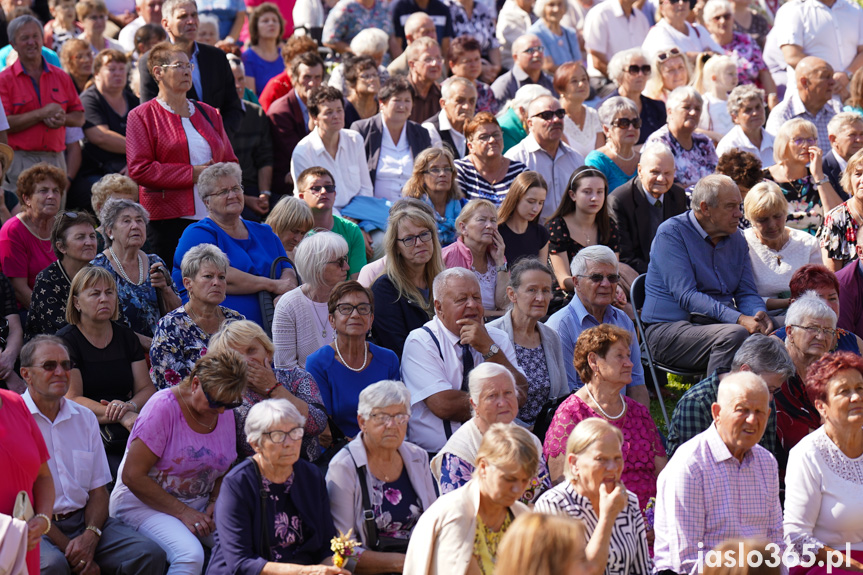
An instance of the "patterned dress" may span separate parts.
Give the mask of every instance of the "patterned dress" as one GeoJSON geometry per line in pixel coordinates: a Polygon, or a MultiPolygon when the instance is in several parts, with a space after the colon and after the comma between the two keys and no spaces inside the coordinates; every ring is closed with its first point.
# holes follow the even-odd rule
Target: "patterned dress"
{"type": "Polygon", "coordinates": [[[854,219],[848,207],[848,201],[827,213],[822,226],[818,229],[817,237],[820,241],[821,247],[827,250],[828,254],[831,259],[847,262],[856,259],[856,249],[857,235],[860,224],[854,219]]]}
{"type": "Polygon", "coordinates": [[[759,73],[767,68],[764,62],[762,52],[758,44],[751,39],[749,35],[735,31],[732,37],[732,41],[721,47],[725,50],[725,54],[735,59],[738,71],[738,81],[740,85],[747,84],[755,84],[760,88],[762,87],[759,79],[759,73]]]}
{"type": "MultiPolygon", "coordinates": [[[[459,0],[444,0],[451,14],[454,37],[471,36],[480,43],[482,57],[487,58],[490,50],[501,47],[496,35],[496,14],[484,2],[474,2],[472,14],[470,18],[459,0]]],[[[477,112],[481,111],[477,102],[477,112]]]]}
{"type": "MultiPolygon", "coordinates": [[[[824,210],[821,204],[821,200],[814,179],[810,174],[793,182],[776,182],[782,190],[789,205],[789,212],[786,225],[791,228],[802,230],[814,235],[818,232],[824,220],[824,210]]],[[[776,181],[768,169],[763,169],[762,174],[765,180],[776,181]]]]}
{"type": "Polygon", "coordinates": [[[692,133],[693,146],[687,151],[670,132],[667,124],[649,136],[645,143],[649,144],[655,142],[662,143],[670,149],[675,159],[675,180],[684,187],[694,186],[701,178],[714,173],[718,162],[718,158],[713,144],[709,137],[698,133],[692,133]]]}
{"type": "Polygon", "coordinates": [[[406,465],[399,476],[394,482],[385,482],[372,475],[369,485],[371,490],[370,499],[379,536],[384,536],[407,540],[424,510],[419,496],[416,492],[410,480],[406,465]]]}
{"type": "MultiPolygon", "coordinates": [[[[449,493],[466,484],[471,478],[475,468],[473,464],[452,453],[443,454],[441,465],[441,475],[439,483],[441,494],[449,493]]],[[[526,504],[534,502],[540,494],[551,488],[552,484],[547,464],[544,458],[540,457],[539,469],[536,477],[532,478],[520,501],[526,504]]]]}
{"type": "Polygon", "coordinates": [[[39,273],[36,278],[31,298],[31,305],[27,313],[25,332],[28,338],[41,334],[47,334],[52,335],[67,325],[66,318],[66,304],[70,290],[70,281],[60,263],[55,261],[39,273]]]}
{"type": "Polygon", "coordinates": [[[549,399],[551,391],[551,381],[545,354],[542,344],[532,349],[523,347],[514,343],[515,350],[518,363],[526,375],[529,385],[527,401],[519,410],[518,419],[529,427],[533,425],[545,402],[549,399]]]}

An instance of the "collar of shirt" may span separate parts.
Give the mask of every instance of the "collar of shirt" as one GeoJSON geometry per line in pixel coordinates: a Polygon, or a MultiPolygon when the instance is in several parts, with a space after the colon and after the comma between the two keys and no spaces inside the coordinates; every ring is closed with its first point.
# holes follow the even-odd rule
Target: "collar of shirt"
{"type": "Polygon", "coordinates": [[[718,463],[730,460],[737,462],[741,466],[747,466],[753,460],[752,449],[757,449],[757,446],[746,452],[742,462],[738,462],[731,453],[728,447],[722,439],[714,422],[706,431],[706,441],[714,459],[718,463]]]}
{"type": "Polygon", "coordinates": [[[847,167],[848,162],[845,160],[838,154],[834,151],[833,152],[834,158],[836,159],[838,164],[840,168],[840,173],[844,173],[847,167]]]}
{"type": "MultiPolygon", "coordinates": [[[[28,75],[22,64],[20,59],[14,62],[12,66],[13,71],[15,75],[19,75],[23,74],[28,75]]],[[[42,73],[51,73],[51,70],[48,64],[43,55],[42,60],[42,73]]]]}
{"type": "Polygon", "coordinates": [[[696,218],[692,209],[688,213],[688,218],[690,222],[695,228],[701,237],[709,241],[710,241],[710,237],[708,233],[704,230],[696,218]]]}
{"type": "MultiPolygon", "coordinates": [[[[319,155],[326,153],[328,153],[319,134],[320,133],[317,128],[310,133],[310,143],[313,150],[319,155]]],[[[347,145],[346,143],[348,138],[344,133],[347,130],[340,130],[338,145],[336,155],[338,157],[340,151],[346,149],[347,145]]]]}
{"type": "MultiPolygon", "coordinates": [[[[830,101],[813,116],[806,108],[800,97],[798,92],[795,92],[790,99],[790,108],[794,117],[801,116],[815,120],[824,114],[828,113],[827,107],[831,105],[830,101]]],[[[820,4],[821,2],[817,0],[814,0],[820,4]]]]}
{"type": "Polygon", "coordinates": [[[531,83],[539,83],[538,81],[534,82],[529,76],[525,70],[523,70],[519,65],[514,65],[511,72],[514,79],[517,80],[520,85],[527,81],[531,83]]]}
{"type": "Polygon", "coordinates": [[[301,109],[301,113],[303,114],[305,126],[308,128],[310,117],[308,109],[302,99],[297,96],[297,100],[299,105],[301,109]]]}
{"type": "Polygon", "coordinates": [[[383,118],[381,118],[383,132],[382,139],[382,143],[386,143],[390,148],[398,150],[409,149],[409,144],[406,133],[407,122],[405,122],[401,130],[398,144],[395,143],[383,118]]]}
{"type": "MultiPolygon", "coordinates": [[[[647,201],[651,206],[655,205],[657,198],[655,198],[647,192],[644,188],[640,180],[636,174],[636,185],[639,190],[643,193],[647,201]]],[[[660,203],[664,205],[664,200],[665,194],[662,194],[658,199],[660,203]]]]}
{"type": "MultiPolygon", "coordinates": [[[[585,329],[584,323],[586,318],[589,317],[595,319],[588,311],[580,299],[577,292],[568,305],[571,314],[576,318],[578,325],[582,330],[585,329]]],[[[611,305],[606,307],[601,323],[612,323],[613,310],[611,305]]]]}
{"type": "Polygon", "coordinates": [[[60,409],[56,418],[52,421],[39,410],[28,390],[21,396],[27,405],[30,412],[34,417],[38,416],[45,420],[49,425],[54,426],[70,418],[72,414],[67,404],[67,400],[64,398],[60,398],[60,409]]]}
{"type": "MultiPolygon", "coordinates": [[[[549,156],[549,155],[539,144],[533,135],[530,132],[527,137],[522,142],[526,151],[531,154],[541,152],[549,156]]],[[[565,155],[571,153],[575,154],[575,151],[570,148],[566,143],[561,140],[558,146],[556,155],[551,161],[555,161],[565,155]]]]}
{"type": "MultiPolygon", "coordinates": [[[[610,9],[613,16],[618,18],[626,16],[624,12],[620,1],[614,1],[609,3],[610,9]]],[[[632,12],[630,15],[631,18],[634,14],[634,10],[638,9],[633,6],[632,8],[632,12]]]]}
{"type": "Polygon", "coordinates": [[[442,109],[439,115],[439,125],[441,130],[449,130],[454,143],[460,148],[458,151],[463,154],[465,145],[465,136],[453,128],[451,123],[449,120],[445,109],[442,109]]]}
{"type": "Polygon", "coordinates": [[[450,347],[455,347],[460,345],[460,335],[452,333],[441,321],[436,314],[434,321],[437,325],[437,330],[439,337],[442,337],[445,341],[441,342],[441,345],[446,345],[450,347]]]}

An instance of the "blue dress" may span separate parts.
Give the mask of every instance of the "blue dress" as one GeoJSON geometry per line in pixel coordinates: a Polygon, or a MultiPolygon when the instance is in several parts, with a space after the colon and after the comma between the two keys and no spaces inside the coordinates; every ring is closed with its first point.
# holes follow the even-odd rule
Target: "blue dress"
{"type": "Polygon", "coordinates": [[[242,60],[244,64],[246,76],[254,78],[255,82],[255,90],[256,97],[260,95],[269,80],[285,71],[285,67],[284,62],[281,56],[281,48],[279,48],[279,56],[276,60],[271,62],[264,59],[253,50],[249,48],[242,53],[242,60]]]}
{"type": "Polygon", "coordinates": [[[545,55],[551,57],[555,65],[559,66],[567,62],[577,62],[582,60],[582,56],[579,45],[579,41],[575,30],[566,26],[561,26],[562,35],[557,37],[540,18],[528,28],[527,33],[536,35],[542,43],[545,50],[545,55]]]}
{"type": "Polygon", "coordinates": [[[608,156],[601,152],[594,150],[589,153],[585,160],[585,165],[593,167],[602,172],[606,177],[608,181],[608,188],[607,193],[609,193],[633,178],[637,172],[628,175],[615,164],[608,156]]]}
{"type": "Polygon", "coordinates": [[[358,398],[361,391],[370,385],[383,380],[400,380],[399,361],[395,353],[388,349],[369,343],[370,363],[363,371],[358,373],[350,370],[337,361],[335,350],[328,344],[307,357],[305,367],[317,383],[327,412],[342,432],[349,437],[356,437],[360,431],[357,421],[358,398]]]}

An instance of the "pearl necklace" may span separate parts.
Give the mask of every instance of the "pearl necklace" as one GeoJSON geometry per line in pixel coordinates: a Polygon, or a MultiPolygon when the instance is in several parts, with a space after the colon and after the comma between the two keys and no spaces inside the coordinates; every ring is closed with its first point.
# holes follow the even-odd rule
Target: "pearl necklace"
{"type": "Polygon", "coordinates": [[[145,280],[143,259],[141,256],[140,251],[137,255],[139,280],[137,282],[133,282],[127,274],[120,260],[116,255],[111,245],[108,249],[117,266],[117,270],[125,281],[137,286],[141,285],[145,280]]]}
{"type": "Polygon", "coordinates": [[[584,387],[587,393],[590,398],[595,404],[597,409],[606,419],[611,420],[617,420],[621,418],[625,414],[626,410],[626,404],[625,400],[622,401],[623,405],[622,409],[618,415],[614,416],[609,415],[606,411],[602,409],[598,402],[591,392],[588,386],[586,384],[584,387]]]}
{"type": "Polygon", "coordinates": [[[629,157],[624,157],[620,154],[619,150],[615,149],[612,145],[610,147],[614,152],[618,159],[623,162],[630,161],[635,157],[637,152],[634,149],[629,157]]]}
{"type": "Polygon", "coordinates": [[[351,367],[346,361],[342,355],[340,351],[338,341],[338,337],[334,337],[334,343],[335,349],[342,364],[350,370],[354,372],[360,372],[364,370],[367,365],[368,357],[368,351],[369,347],[367,342],[364,342],[364,358],[363,363],[360,368],[356,369],[351,367]]]}

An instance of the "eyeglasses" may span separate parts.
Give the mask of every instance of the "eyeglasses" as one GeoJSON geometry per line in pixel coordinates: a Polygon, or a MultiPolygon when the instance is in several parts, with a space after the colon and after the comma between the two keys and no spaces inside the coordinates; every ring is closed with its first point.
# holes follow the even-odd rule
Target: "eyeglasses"
{"type": "Polygon", "coordinates": [[[437,176],[444,174],[448,175],[453,173],[453,169],[450,167],[439,168],[435,167],[436,168],[430,168],[424,171],[425,174],[431,174],[437,176]]]}
{"type": "Polygon", "coordinates": [[[365,81],[369,81],[375,79],[380,79],[380,74],[376,72],[371,72],[367,73],[359,74],[358,78],[365,81]]]}
{"type": "Polygon", "coordinates": [[[802,329],[808,333],[813,336],[823,335],[829,338],[833,338],[836,333],[836,329],[827,328],[823,328],[816,326],[805,326],[789,324],[788,327],[792,327],[802,329]]]}
{"type": "Polygon", "coordinates": [[[632,127],[639,130],[642,124],[641,118],[636,118],[619,118],[611,122],[612,126],[622,129],[627,129],[632,127]]]}
{"type": "Polygon", "coordinates": [[[201,390],[204,394],[210,408],[213,409],[218,409],[223,408],[227,410],[231,410],[239,407],[242,405],[242,401],[236,402],[226,402],[218,401],[212,398],[201,385],[201,390]]]}
{"type": "Polygon", "coordinates": [[[724,13],[726,14],[720,14],[715,16],[710,19],[713,21],[717,21],[723,20],[728,21],[732,19],[732,14],[728,13],[724,13]]]}
{"type": "Polygon", "coordinates": [[[427,230],[418,235],[408,236],[404,238],[397,238],[397,240],[403,243],[406,247],[413,247],[418,241],[424,243],[430,241],[432,235],[431,231],[427,230]]]}
{"type": "Polygon", "coordinates": [[[297,427],[288,431],[276,430],[262,433],[262,435],[266,435],[274,443],[281,444],[285,444],[287,439],[289,438],[294,441],[300,441],[304,436],[304,427],[297,427]]]}
{"type": "Polygon", "coordinates": [[[538,113],[530,118],[534,118],[538,117],[547,122],[552,121],[553,117],[562,120],[566,114],[565,110],[561,108],[556,110],[548,110],[538,113]]]}
{"type": "Polygon", "coordinates": [[[341,267],[347,264],[348,262],[348,258],[347,256],[343,256],[335,260],[327,262],[325,263],[331,264],[335,264],[341,267]]]}
{"type": "Polygon", "coordinates": [[[688,0],[667,0],[668,5],[669,4],[674,5],[678,4],[682,2],[687,2],[688,4],[688,0]]]}
{"type": "Polygon", "coordinates": [[[651,65],[640,65],[642,66],[634,65],[630,65],[627,70],[628,73],[632,75],[636,75],[640,74],[645,75],[649,74],[651,71],[651,65]]]}
{"type": "Polygon", "coordinates": [[[161,65],[162,68],[171,68],[176,69],[180,71],[194,71],[195,67],[194,63],[188,63],[176,62],[178,63],[171,64],[161,65]]]}
{"type": "Polygon", "coordinates": [[[206,197],[215,197],[226,196],[232,193],[236,195],[243,195],[244,189],[242,185],[238,185],[228,188],[222,189],[207,195],[206,197]]]}
{"type": "Polygon", "coordinates": [[[335,309],[340,314],[344,316],[348,316],[352,315],[355,309],[361,316],[368,316],[371,312],[371,304],[367,303],[363,303],[355,305],[345,303],[341,304],[338,304],[335,309]]]}
{"type": "Polygon", "coordinates": [[[39,367],[48,372],[54,372],[59,365],[66,372],[70,371],[74,368],[74,364],[72,360],[65,360],[59,361],[53,360],[49,360],[40,365],[36,365],[24,366],[22,367],[39,367]]]}
{"type": "Polygon", "coordinates": [[[813,138],[795,138],[791,140],[795,145],[800,146],[813,146],[817,144],[817,139],[813,138]]]}
{"type": "Polygon", "coordinates": [[[520,53],[527,54],[540,54],[544,53],[545,50],[543,46],[534,46],[525,49],[520,53]]]}
{"type": "MultiPolygon", "coordinates": [[[[673,47],[668,50],[657,53],[656,57],[660,62],[664,62],[668,58],[682,55],[681,51],[677,47],[673,47]]],[[[672,3],[677,3],[672,0],[667,0],[672,3]]],[[[682,1],[684,0],[677,0],[682,1]]]]}
{"type": "Polygon", "coordinates": [[[589,279],[592,283],[601,283],[603,279],[607,279],[611,284],[615,284],[619,282],[621,276],[618,274],[611,274],[605,275],[597,273],[596,274],[584,275],[579,275],[576,277],[581,277],[589,279]]]}
{"type": "Polygon", "coordinates": [[[320,185],[318,186],[309,186],[308,191],[318,196],[326,194],[336,194],[336,189],[335,185],[320,185]]]}
{"type": "Polygon", "coordinates": [[[482,134],[477,135],[475,139],[479,141],[484,143],[488,142],[492,140],[503,140],[503,136],[502,132],[492,132],[494,133],[482,134]]]}
{"type": "Polygon", "coordinates": [[[375,413],[371,414],[370,418],[375,424],[379,425],[386,426],[393,422],[398,425],[403,425],[407,423],[410,418],[410,414],[402,414],[392,415],[385,413],[375,413]]]}
{"type": "Polygon", "coordinates": [[[427,65],[433,65],[440,64],[443,62],[443,58],[441,57],[434,58],[430,57],[426,57],[422,59],[421,58],[421,62],[427,65]]]}

